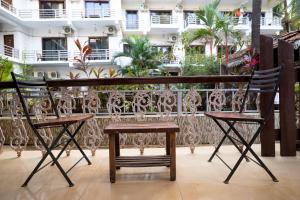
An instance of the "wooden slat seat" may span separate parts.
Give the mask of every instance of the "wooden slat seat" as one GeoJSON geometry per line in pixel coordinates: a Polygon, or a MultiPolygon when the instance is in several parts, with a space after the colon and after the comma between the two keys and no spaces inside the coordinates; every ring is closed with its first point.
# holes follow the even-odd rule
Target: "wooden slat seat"
{"type": "Polygon", "coordinates": [[[170,166],[171,162],[171,158],[169,155],[166,155],[162,156],[126,156],[116,157],[116,167],[153,167],[166,166],[170,166]]]}
{"type": "Polygon", "coordinates": [[[113,133],[142,133],[161,132],[179,132],[179,126],[177,125],[173,122],[160,121],[156,121],[154,122],[124,122],[112,123],[107,126],[104,130],[104,133],[108,134],[113,133]]]}
{"type": "Polygon", "coordinates": [[[48,127],[59,126],[64,125],[71,124],[79,122],[82,122],[87,120],[93,118],[94,115],[90,114],[86,114],[82,115],[74,115],[63,117],[52,119],[50,119],[43,121],[35,123],[34,124],[35,128],[43,128],[48,127]]]}
{"type": "Polygon", "coordinates": [[[240,113],[234,113],[216,112],[205,112],[204,114],[207,116],[217,119],[224,120],[244,121],[259,122],[263,122],[264,120],[263,118],[251,115],[247,115],[240,113]]]}

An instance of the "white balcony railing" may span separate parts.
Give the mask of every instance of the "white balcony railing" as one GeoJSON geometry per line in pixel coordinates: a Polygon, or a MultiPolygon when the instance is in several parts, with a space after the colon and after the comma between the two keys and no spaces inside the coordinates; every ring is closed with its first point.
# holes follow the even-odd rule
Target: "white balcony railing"
{"type": "MultiPolygon", "coordinates": [[[[87,59],[90,60],[101,60],[99,61],[103,60],[105,61],[110,60],[111,56],[110,57],[111,53],[109,49],[93,49],[91,54],[87,56],[87,59]]],[[[77,56],[79,56],[79,52],[77,51],[75,51],[74,54],[75,58],[77,56]]]]}
{"type": "Polygon", "coordinates": [[[126,29],[130,30],[134,30],[139,29],[139,21],[137,20],[130,20],[126,19],[126,29]]]}
{"type": "Polygon", "coordinates": [[[234,16],[233,21],[236,25],[250,25],[250,21],[249,17],[235,17],[234,16]]]}
{"type": "Polygon", "coordinates": [[[270,18],[262,17],[261,20],[261,26],[281,26],[281,18],[277,17],[270,18]]]}
{"type": "Polygon", "coordinates": [[[164,25],[167,24],[177,24],[178,20],[177,17],[169,15],[154,15],[156,16],[151,16],[151,24],[159,25],[164,24],[164,25]]]}
{"type": "Polygon", "coordinates": [[[172,59],[166,58],[162,58],[161,62],[162,62],[163,65],[179,65],[181,61],[180,60],[180,59],[176,57],[177,58],[172,59]]]}
{"type": "Polygon", "coordinates": [[[23,19],[52,19],[67,18],[67,14],[66,9],[20,9],[22,10],[18,10],[18,16],[23,19]]]}
{"type": "Polygon", "coordinates": [[[204,21],[203,23],[196,15],[190,15],[186,18],[185,23],[185,27],[187,27],[189,25],[204,25],[204,21]]]}
{"type": "Polygon", "coordinates": [[[1,7],[12,12],[12,13],[16,14],[16,8],[11,5],[13,4],[10,4],[3,0],[1,0],[1,7]]]}
{"type": "Polygon", "coordinates": [[[75,18],[107,18],[114,17],[115,15],[115,11],[112,9],[108,8],[104,8],[102,9],[73,9],[72,12],[72,17],[75,18]]]}
{"type": "Polygon", "coordinates": [[[0,45],[0,55],[2,55],[13,58],[19,59],[19,50],[6,45],[0,45]]]}
{"type": "Polygon", "coordinates": [[[31,62],[35,62],[52,61],[68,61],[70,56],[67,50],[24,50],[23,53],[23,59],[26,61],[31,62]]]}

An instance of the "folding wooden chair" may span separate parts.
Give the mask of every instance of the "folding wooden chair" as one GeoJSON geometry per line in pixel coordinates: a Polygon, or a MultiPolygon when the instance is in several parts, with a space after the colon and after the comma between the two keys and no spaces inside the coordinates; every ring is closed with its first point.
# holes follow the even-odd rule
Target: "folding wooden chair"
{"type": "Polygon", "coordinates": [[[270,176],[274,182],[278,182],[277,178],[276,178],[262,161],[253,150],[251,147],[254,142],[258,136],[262,131],[271,114],[274,101],[279,85],[281,67],[276,67],[276,68],[265,70],[255,70],[253,71],[244,96],[240,110],[238,113],[212,112],[206,112],[205,115],[213,119],[213,120],[220,128],[224,134],[224,137],[223,137],[208,161],[211,162],[215,155],[231,170],[225,181],[223,182],[227,184],[239,166],[243,159],[250,160],[262,167],[270,176]],[[262,117],[258,117],[244,114],[243,112],[245,107],[247,97],[250,92],[259,93],[268,93],[272,94],[269,105],[267,109],[267,114],[262,117]],[[241,154],[240,158],[236,163],[232,169],[217,153],[222,145],[226,138],[228,138],[238,150],[241,154]],[[242,123],[258,124],[259,126],[251,139],[247,142],[234,126],[237,122],[242,123]],[[229,127],[227,130],[221,125],[220,120],[226,123],[229,127]],[[238,142],[246,147],[244,150],[241,150],[236,142],[238,142]],[[254,159],[247,156],[248,150],[253,155],[254,159]],[[232,130],[237,138],[228,135],[232,130]]]}
{"type": "Polygon", "coordinates": [[[24,80],[23,76],[16,74],[15,75],[12,71],[11,75],[24,112],[25,116],[35,135],[38,139],[41,144],[46,151],[42,158],[31,173],[22,186],[22,187],[26,186],[33,176],[34,175],[48,165],[52,163],[52,165],[56,165],[61,173],[69,184],[70,188],[74,185],[70,179],[67,174],[71,170],[84,158],[90,166],[91,162],[90,161],[79,145],[75,138],[78,133],[80,129],[84,124],[86,120],[93,118],[93,115],[89,114],[82,115],[73,115],[65,117],[59,116],[58,111],[55,105],[53,98],[46,82],[45,78],[41,79],[37,79],[31,78],[31,80],[24,80]],[[28,108],[28,103],[27,105],[29,99],[45,99],[49,100],[51,104],[56,118],[52,119],[48,119],[44,121],[38,122],[32,120],[30,116],[31,115],[28,108]],[[78,161],[69,169],[65,171],[61,166],[58,161],[63,152],[70,143],[73,142],[81,153],[83,157],[78,161]],[[39,132],[38,129],[49,128],[54,128],[61,127],[62,129],[54,138],[50,146],[48,146],[39,132]],[[53,155],[52,150],[59,146],[58,142],[65,133],[69,136],[69,140],[63,144],[64,146],[56,157],[53,155]],[[68,129],[70,125],[74,124],[79,122],[79,125],[73,133],[68,129]],[[51,161],[42,166],[41,166],[49,155],[51,157],[51,161]]]}

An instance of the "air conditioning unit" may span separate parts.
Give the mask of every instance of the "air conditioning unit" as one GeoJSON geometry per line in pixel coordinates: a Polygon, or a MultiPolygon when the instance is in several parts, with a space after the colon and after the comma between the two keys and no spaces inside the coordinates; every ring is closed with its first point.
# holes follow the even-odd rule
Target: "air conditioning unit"
{"type": "Polygon", "coordinates": [[[34,71],[33,74],[34,77],[36,77],[40,78],[44,77],[44,72],[40,71],[34,71]]]}
{"type": "Polygon", "coordinates": [[[168,40],[168,42],[174,43],[178,40],[178,36],[176,35],[169,35],[168,40]]]}
{"type": "Polygon", "coordinates": [[[106,27],[105,31],[103,32],[108,35],[112,35],[115,34],[115,30],[116,32],[115,27],[111,26],[107,26],[109,27],[106,27]]]}
{"type": "Polygon", "coordinates": [[[57,79],[58,77],[58,72],[54,71],[50,71],[47,73],[48,77],[48,78],[53,79],[57,79]]]}
{"type": "Polygon", "coordinates": [[[69,35],[73,34],[74,30],[69,26],[64,26],[63,29],[63,34],[68,35],[69,35]]]}

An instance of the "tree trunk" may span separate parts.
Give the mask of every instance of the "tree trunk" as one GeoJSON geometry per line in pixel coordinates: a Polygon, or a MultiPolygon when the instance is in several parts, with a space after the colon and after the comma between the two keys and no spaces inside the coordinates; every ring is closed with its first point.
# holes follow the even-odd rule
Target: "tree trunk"
{"type": "Polygon", "coordinates": [[[225,36],[225,49],[226,63],[227,66],[229,58],[228,45],[228,37],[226,33],[225,36]]]}
{"type": "Polygon", "coordinates": [[[261,17],[261,6],[262,0],[253,0],[252,3],[252,34],[251,32],[252,45],[251,45],[254,50],[259,51],[260,45],[260,27],[261,21],[260,23],[261,17]]]}
{"type": "Polygon", "coordinates": [[[284,0],[283,4],[284,6],[284,28],[286,32],[289,32],[290,28],[289,23],[289,18],[288,9],[288,5],[287,0],[284,0]]]}

